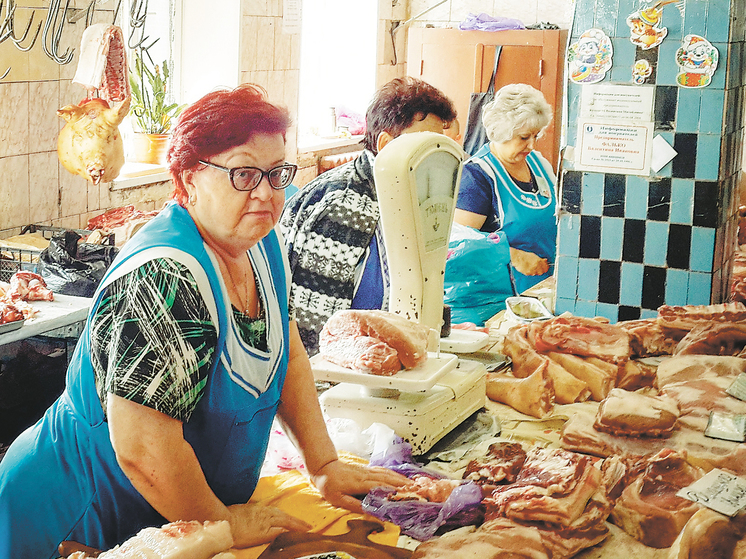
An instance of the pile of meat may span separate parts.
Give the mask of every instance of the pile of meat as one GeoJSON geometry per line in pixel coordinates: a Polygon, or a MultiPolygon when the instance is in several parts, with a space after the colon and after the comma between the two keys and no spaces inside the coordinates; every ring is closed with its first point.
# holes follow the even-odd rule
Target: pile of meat
{"type": "MultiPolygon", "coordinates": [[[[75,551],[66,555],[67,559],[91,559],[96,556],[100,559],[235,559],[235,555],[227,551],[234,545],[228,521],[208,522],[202,523],[194,521],[177,521],[158,528],[152,527],[145,528],[121,545],[97,555],[89,554],[85,551],[75,551]]],[[[69,543],[63,543],[62,548],[71,547],[69,543]]]]}
{"type": "Polygon", "coordinates": [[[333,314],[323,327],[320,336],[320,354],[325,360],[360,373],[390,376],[404,369],[410,369],[422,364],[427,360],[428,329],[403,317],[396,314],[378,310],[344,310],[333,314]]]}
{"type": "Polygon", "coordinates": [[[26,271],[18,271],[11,276],[9,283],[0,282],[0,324],[31,318],[37,312],[27,301],[54,301],[53,292],[47,288],[46,284],[42,277],[35,273],[26,271]]]}
{"type": "Polygon", "coordinates": [[[485,512],[484,523],[474,532],[431,540],[420,545],[412,557],[427,559],[452,556],[458,551],[458,556],[560,559],[574,556],[582,550],[597,544],[606,538],[609,532],[606,521],[612,509],[626,470],[625,465],[617,459],[595,462],[590,457],[559,449],[529,448],[526,452],[521,445],[506,442],[492,444],[489,456],[483,461],[473,461],[463,476],[484,484],[486,496],[482,502],[485,512]]]}
{"type": "Polygon", "coordinates": [[[111,209],[102,214],[92,218],[87,223],[87,229],[94,231],[102,231],[108,234],[113,233],[115,241],[117,246],[121,246],[135,234],[142,226],[159,213],[160,210],[150,211],[146,212],[135,209],[135,205],[128,205],[122,207],[111,209]]]}

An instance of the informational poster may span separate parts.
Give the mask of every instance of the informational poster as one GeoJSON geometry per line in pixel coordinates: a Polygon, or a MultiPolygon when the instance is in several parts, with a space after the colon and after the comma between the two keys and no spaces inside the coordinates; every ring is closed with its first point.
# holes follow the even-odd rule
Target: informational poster
{"type": "Polygon", "coordinates": [[[579,170],[648,176],[650,172],[652,155],[654,125],[652,121],[653,111],[654,88],[646,86],[620,85],[593,85],[584,87],[581,100],[580,114],[577,143],[575,151],[575,168],[579,170]]]}
{"type": "Polygon", "coordinates": [[[283,32],[289,34],[299,34],[301,31],[302,0],[284,0],[283,5],[283,32]]]}
{"type": "Polygon", "coordinates": [[[581,118],[599,119],[603,120],[612,119],[648,121],[652,120],[654,93],[654,86],[610,85],[591,85],[583,87],[581,102],[581,118]]]}
{"type": "Polygon", "coordinates": [[[632,123],[586,120],[580,120],[578,131],[578,149],[576,153],[576,169],[609,173],[649,175],[653,131],[653,123],[632,123]]]}

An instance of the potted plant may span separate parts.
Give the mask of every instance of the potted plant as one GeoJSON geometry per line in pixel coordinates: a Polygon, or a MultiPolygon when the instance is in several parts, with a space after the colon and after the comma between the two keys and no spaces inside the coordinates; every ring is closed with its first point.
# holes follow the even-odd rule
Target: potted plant
{"type": "Polygon", "coordinates": [[[153,64],[147,51],[142,49],[134,52],[134,68],[129,77],[132,96],[131,114],[134,118],[135,136],[135,160],[146,163],[161,164],[165,163],[165,155],[172,122],[186,106],[168,102],[167,91],[170,74],[167,61],[160,66],[153,64]],[[145,61],[146,57],[150,64],[145,61]]]}

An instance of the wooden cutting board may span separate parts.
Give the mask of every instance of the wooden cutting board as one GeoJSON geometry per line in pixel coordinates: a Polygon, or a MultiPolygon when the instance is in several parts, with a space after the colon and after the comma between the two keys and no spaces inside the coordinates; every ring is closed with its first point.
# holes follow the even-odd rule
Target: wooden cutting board
{"type": "Polygon", "coordinates": [[[288,532],[280,535],[274,541],[259,557],[259,559],[295,559],[315,554],[330,553],[338,551],[347,553],[356,559],[410,559],[412,551],[400,548],[375,543],[367,537],[371,534],[383,530],[383,525],[377,522],[357,519],[348,521],[350,531],[346,534],[330,536],[311,533],[288,532]]]}

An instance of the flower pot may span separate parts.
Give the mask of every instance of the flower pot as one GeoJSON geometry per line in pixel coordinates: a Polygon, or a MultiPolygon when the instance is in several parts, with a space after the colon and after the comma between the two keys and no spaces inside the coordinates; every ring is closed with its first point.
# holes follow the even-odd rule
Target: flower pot
{"type": "Polygon", "coordinates": [[[165,165],[169,136],[168,134],[157,134],[135,133],[133,137],[133,160],[136,162],[160,165],[165,165]]]}

